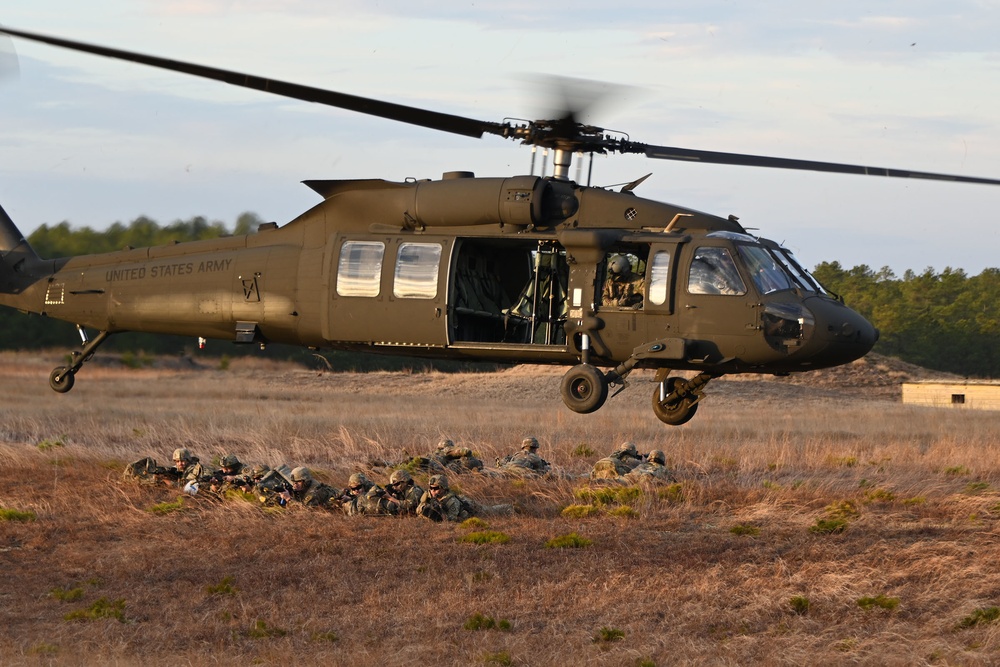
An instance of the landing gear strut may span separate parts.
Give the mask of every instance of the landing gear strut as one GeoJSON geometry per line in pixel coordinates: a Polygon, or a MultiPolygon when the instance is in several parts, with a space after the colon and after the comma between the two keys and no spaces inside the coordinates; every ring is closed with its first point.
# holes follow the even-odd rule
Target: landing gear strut
{"type": "MultiPolygon", "coordinates": [[[[697,410],[698,404],[703,397],[702,391],[709,381],[719,375],[704,372],[689,380],[678,377],[661,377],[657,374],[658,384],[652,395],[652,405],[655,415],[663,422],[670,425],[681,425],[692,419],[697,410]]],[[[668,370],[663,368],[664,375],[668,370]]]]}
{"type": "Polygon", "coordinates": [[[70,366],[61,366],[56,368],[50,373],[49,380],[50,387],[56,392],[65,393],[71,390],[74,385],[76,372],[81,368],[83,364],[91,359],[97,347],[101,345],[111,334],[107,331],[101,331],[93,340],[89,339],[83,327],[78,325],[77,327],[84,345],[80,351],[74,351],[72,355],[75,362],[70,366]]]}

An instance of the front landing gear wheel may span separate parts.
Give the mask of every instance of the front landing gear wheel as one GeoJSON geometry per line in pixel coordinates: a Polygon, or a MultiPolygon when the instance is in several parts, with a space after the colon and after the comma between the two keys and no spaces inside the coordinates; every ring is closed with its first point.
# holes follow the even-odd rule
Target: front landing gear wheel
{"type": "Polygon", "coordinates": [[[65,366],[54,368],[49,377],[49,383],[51,388],[55,391],[61,393],[65,393],[69,391],[73,388],[75,380],[75,373],[65,366]]]}
{"type": "Polygon", "coordinates": [[[593,365],[587,364],[580,364],[571,368],[563,377],[561,383],[561,396],[566,406],[575,412],[582,414],[589,414],[601,408],[608,397],[608,383],[603,373],[593,365]]]}
{"type": "MultiPolygon", "coordinates": [[[[661,394],[659,386],[652,395],[652,406],[655,414],[659,420],[669,425],[682,425],[694,417],[698,407],[697,399],[690,395],[683,395],[670,402],[665,401],[661,403],[660,398],[661,394]]],[[[678,377],[669,377],[664,382],[664,396],[668,397],[677,390],[678,386],[682,383],[682,379],[678,377]]]]}

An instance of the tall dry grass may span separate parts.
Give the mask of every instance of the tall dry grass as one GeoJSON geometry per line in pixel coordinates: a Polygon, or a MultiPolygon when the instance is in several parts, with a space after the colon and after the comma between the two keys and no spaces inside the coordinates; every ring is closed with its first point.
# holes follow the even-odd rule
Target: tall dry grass
{"type": "Polygon", "coordinates": [[[650,381],[642,376],[594,416],[573,415],[558,402],[559,370],[522,368],[495,374],[320,374],[279,365],[235,361],[229,370],[130,370],[88,366],[69,395],[56,395],[46,387],[47,370],[59,360],[0,354],[0,508],[25,513],[0,522],[0,653],[9,664],[276,664],[294,660],[326,664],[447,665],[830,664],[994,664],[1000,657],[1000,622],[959,627],[977,611],[1000,605],[998,518],[1000,514],[1000,414],[922,409],[865,397],[864,388],[812,388],[778,382],[716,382],[695,420],[680,428],[665,428],[649,412],[650,381]],[[178,510],[157,515],[149,509],[177,501],[178,493],[122,482],[123,464],[149,454],[165,462],[175,446],[187,446],[206,461],[231,452],[248,461],[310,465],[335,486],[359,469],[384,479],[390,462],[431,449],[442,435],[472,447],[486,462],[510,452],[528,433],[541,439],[542,455],[566,474],[560,479],[523,481],[468,475],[452,479],[464,492],[487,503],[513,503],[516,516],[487,518],[488,528],[511,537],[505,545],[462,542],[470,527],[302,510],[267,512],[249,503],[185,497],[178,510]],[[562,515],[563,507],[586,502],[577,494],[593,461],[625,439],[666,452],[678,484],[643,488],[625,509],[612,502],[583,519],[562,515]],[[573,533],[592,542],[583,548],[545,548],[550,539],[573,533]],[[509,629],[466,629],[475,615],[509,623],[509,629]],[[95,615],[121,601],[119,616],[66,620],[67,614],[95,615]],[[857,600],[880,596],[899,604],[864,608],[857,600]],[[838,530],[817,532],[820,520],[843,520],[838,530]]]}

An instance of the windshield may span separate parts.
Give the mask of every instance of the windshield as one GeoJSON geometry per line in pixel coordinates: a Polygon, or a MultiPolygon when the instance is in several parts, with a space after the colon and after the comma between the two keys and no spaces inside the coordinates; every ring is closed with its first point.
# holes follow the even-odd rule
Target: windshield
{"type": "Polygon", "coordinates": [[[777,258],[782,264],[791,274],[802,289],[823,294],[827,293],[817,280],[812,276],[810,272],[803,268],[801,264],[790,251],[784,248],[778,248],[775,253],[777,258]]]}
{"type": "Polygon", "coordinates": [[[766,248],[756,245],[738,244],[737,247],[740,255],[743,259],[754,283],[760,293],[765,294],[781,290],[791,289],[793,285],[791,278],[782,268],[782,266],[766,248]]]}

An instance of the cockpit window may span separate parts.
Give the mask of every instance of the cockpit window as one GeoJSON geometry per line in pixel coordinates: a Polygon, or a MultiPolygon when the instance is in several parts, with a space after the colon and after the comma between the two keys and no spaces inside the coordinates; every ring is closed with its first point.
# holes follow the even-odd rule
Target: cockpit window
{"type": "Polygon", "coordinates": [[[793,276],[803,289],[821,294],[826,294],[827,292],[811,274],[808,270],[806,270],[790,251],[784,248],[778,248],[775,253],[778,259],[782,264],[793,276]]]}
{"type": "Polygon", "coordinates": [[[766,294],[780,290],[791,289],[793,285],[789,275],[784,271],[771,253],[763,246],[739,244],[737,248],[740,255],[744,261],[754,283],[760,294],[766,294]]]}
{"type": "Polygon", "coordinates": [[[745,284],[740,276],[735,263],[728,249],[721,247],[700,247],[696,251],[691,263],[688,284],[688,291],[693,294],[712,294],[735,295],[745,294],[747,290],[745,284]]]}

